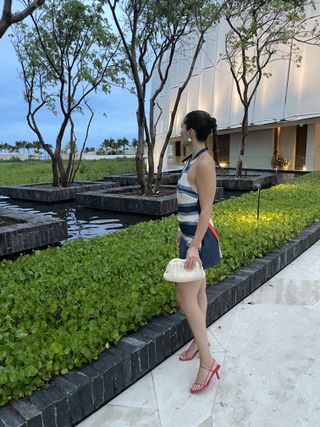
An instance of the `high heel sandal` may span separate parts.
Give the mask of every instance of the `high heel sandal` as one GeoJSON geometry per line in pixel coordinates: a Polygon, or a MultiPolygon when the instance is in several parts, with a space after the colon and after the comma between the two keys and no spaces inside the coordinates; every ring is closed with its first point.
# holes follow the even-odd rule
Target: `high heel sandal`
{"type": "MultiPolygon", "coordinates": [[[[186,351],[183,352],[179,357],[179,359],[183,361],[187,361],[193,359],[195,355],[199,352],[199,349],[197,349],[192,355],[188,356],[186,355],[186,351]]],[[[208,346],[210,347],[210,342],[208,342],[208,346]]],[[[200,357],[199,354],[198,357],[200,357]]],[[[195,340],[194,341],[195,343],[195,340]]]]}
{"type": "MultiPolygon", "coordinates": [[[[209,384],[214,374],[216,373],[218,379],[220,379],[220,377],[218,371],[222,365],[218,364],[217,365],[215,368],[216,369],[210,369],[204,366],[200,365],[200,367],[205,369],[211,372],[211,373],[209,378],[207,382],[206,380],[209,374],[207,374],[206,378],[204,383],[196,383],[196,382],[192,385],[190,389],[191,393],[195,393],[200,391],[206,388],[209,384]],[[192,388],[196,385],[197,385],[201,386],[194,389],[192,388]]],[[[211,367],[213,366],[214,362],[213,360],[211,367]]]]}

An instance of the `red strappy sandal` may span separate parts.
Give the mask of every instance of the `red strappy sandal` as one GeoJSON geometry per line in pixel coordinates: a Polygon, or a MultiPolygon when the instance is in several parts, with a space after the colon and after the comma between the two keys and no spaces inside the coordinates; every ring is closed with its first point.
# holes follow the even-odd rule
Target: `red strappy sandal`
{"type": "MultiPolygon", "coordinates": [[[[206,369],[212,373],[210,374],[208,373],[207,375],[204,383],[196,383],[196,382],[192,385],[190,389],[191,393],[196,393],[206,388],[209,384],[214,374],[216,373],[218,379],[220,379],[220,377],[218,373],[218,371],[220,368],[221,367],[220,364],[216,364],[218,365],[214,368],[216,369],[210,369],[204,366],[201,365],[199,366],[205,369],[206,369]],[[196,385],[198,385],[200,386],[195,389],[192,388],[196,385]],[[208,375],[210,375],[209,379],[207,380],[208,375]]],[[[211,367],[213,366],[214,362],[213,360],[211,367]]]]}
{"type": "MultiPolygon", "coordinates": [[[[183,361],[187,361],[193,359],[195,355],[199,352],[199,349],[197,349],[192,355],[188,356],[186,355],[186,351],[183,352],[179,357],[179,359],[183,361]]],[[[210,342],[208,342],[208,346],[210,347],[210,342]]],[[[198,357],[200,357],[199,354],[198,357]]],[[[194,341],[195,343],[195,340],[194,341]]]]}

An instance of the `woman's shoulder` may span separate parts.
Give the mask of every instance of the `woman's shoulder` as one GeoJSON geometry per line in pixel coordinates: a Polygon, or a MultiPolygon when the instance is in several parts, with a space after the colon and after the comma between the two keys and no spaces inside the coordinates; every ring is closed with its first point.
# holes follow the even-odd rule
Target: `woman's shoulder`
{"type": "Polygon", "coordinates": [[[199,157],[198,162],[197,161],[198,166],[201,166],[201,169],[206,168],[215,168],[216,165],[214,160],[211,154],[207,152],[203,156],[199,157]]]}

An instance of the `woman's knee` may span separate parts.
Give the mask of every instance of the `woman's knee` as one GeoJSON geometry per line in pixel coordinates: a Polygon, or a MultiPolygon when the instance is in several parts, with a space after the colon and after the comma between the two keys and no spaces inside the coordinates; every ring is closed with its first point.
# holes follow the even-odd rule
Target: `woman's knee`
{"type": "Polygon", "coordinates": [[[205,292],[206,288],[206,278],[204,278],[203,280],[202,278],[201,284],[198,291],[198,294],[202,292],[205,292]]]}
{"type": "Polygon", "coordinates": [[[176,299],[180,306],[180,308],[183,303],[185,299],[185,293],[182,288],[177,286],[176,291],[176,299]]]}
{"type": "Polygon", "coordinates": [[[181,307],[187,304],[192,304],[194,300],[196,300],[197,295],[200,287],[202,283],[202,281],[195,281],[197,282],[189,283],[181,283],[177,284],[176,289],[176,297],[177,301],[181,307]]]}

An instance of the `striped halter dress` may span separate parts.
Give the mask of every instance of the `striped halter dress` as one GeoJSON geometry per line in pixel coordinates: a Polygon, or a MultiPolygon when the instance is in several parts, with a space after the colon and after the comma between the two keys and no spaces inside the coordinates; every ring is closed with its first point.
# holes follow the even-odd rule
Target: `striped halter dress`
{"type": "MultiPolygon", "coordinates": [[[[201,154],[207,150],[207,146],[203,149],[199,150],[197,154],[187,162],[183,169],[180,177],[176,186],[177,196],[178,211],[177,213],[181,235],[179,249],[179,258],[186,258],[186,253],[195,234],[199,220],[199,216],[201,209],[197,189],[190,184],[187,177],[188,172],[195,159],[201,154]]],[[[220,262],[222,255],[220,242],[218,234],[210,217],[207,230],[206,231],[199,248],[199,254],[204,270],[220,262]]]]}

